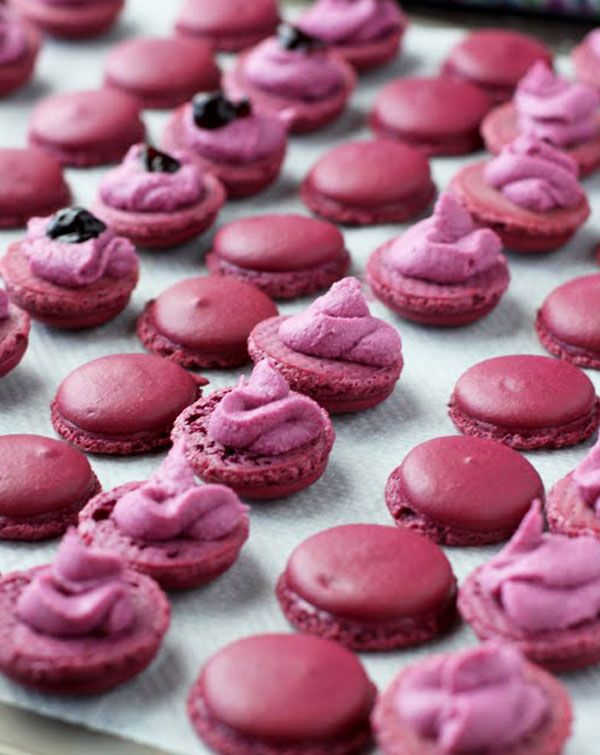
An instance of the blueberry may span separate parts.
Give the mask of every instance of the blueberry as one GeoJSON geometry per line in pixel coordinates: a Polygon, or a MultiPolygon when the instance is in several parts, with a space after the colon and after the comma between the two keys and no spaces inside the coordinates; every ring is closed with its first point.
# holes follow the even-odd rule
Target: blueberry
{"type": "Polygon", "coordinates": [[[175,173],[182,167],[179,161],[167,154],[158,150],[150,145],[144,145],[140,157],[146,171],[150,172],[165,173],[175,173]]]}
{"type": "Polygon", "coordinates": [[[220,91],[209,93],[196,95],[193,100],[192,105],[194,121],[200,128],[211,130],[220,128],[228,124],[236,118],[236,109],[234,104],[229,100],[220,91]]]}
{"type": "Polygon", "coordinates": [[[283,49],[294,51],[298,50],[307,52],[324,49],[325,45],[322,41],[304,32],[300,29],[288,23],[283,23],[278,27],[277,36],[280,44],[283,49]]]}
{"type": "Polygon", "coordinates": [[[49,222],[46,229],[46,235],[52,239],[57,239],[64,243],[78,244],[99,236],[108,228],[105,224],[86,209],[79,207],[69,207],[58,211],[49,222]]]}

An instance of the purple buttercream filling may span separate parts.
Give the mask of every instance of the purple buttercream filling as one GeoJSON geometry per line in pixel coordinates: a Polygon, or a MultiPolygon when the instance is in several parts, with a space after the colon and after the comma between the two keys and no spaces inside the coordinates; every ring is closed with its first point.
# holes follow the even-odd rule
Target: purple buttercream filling
{"type": "Polygon", "coordinates": [[[352,44],[374,42],[403,28],[403,17],[396,0],[318,0],[311,8],[302,15],[297,26],[307,33],[329,44],[352,44]]]}

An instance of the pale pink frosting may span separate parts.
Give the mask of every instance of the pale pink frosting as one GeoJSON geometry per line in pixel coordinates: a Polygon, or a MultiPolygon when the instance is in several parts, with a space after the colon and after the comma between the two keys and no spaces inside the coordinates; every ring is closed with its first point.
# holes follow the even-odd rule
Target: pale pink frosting
{"type": "Polygon", "coordinates": [[[0,320],[8,319],[9,313],[8,308],[9,302],[8,295],[4,289],[0,288],[0,320]]]}
{"type": "Polygon", "coordinates": [[[244,63],[244,72],[248,81],[257,88],[289,100],[320,101],[335,95],[344,85],[344,76],[340,67],[329,55],[326,51],[316,50],[309,51],[284,49],[276,38],[268,38],[254,48],[246,57],[244,63]]]}
{"type": "Polygon", "coordinates": [[[185,441],[178,440],[156,472],[144,484],[121,497],[116,503],[111,516],[119,530],[131,537],[146,541],[168,541],[180,538],[202,541],[214,541],[225,537],[233,532],[241,523],[248,523],[247,507],[241,504],[237,496],[230,488],[218,484],[200,485],[196,483],[193,470],[185,457],[185,441]]]}
{"type": "Polygon", "coordinates": [[[490,161],[485,167],[485,179],[489,185],[499,190],[508,199],[523,208],[536,212],[543,212],[558,208],[570,207],[578,203],[585,195],[577,180],[578,170],[577,164],[570,156],[532,135],[527,134],[518,137],[512,142],[503,148],[499,155],[490,161]]]}
{"type": "Polygon", "coordinates": [[[125,578],[123,562],[116,556],[110,553],[86,547],[80,539],[75,530],[71,528],[63,538],[53,563],[39,571],[22,593],[17,604],[17,615],[21,621],[40,633],[57,637],[72,638],[93,635],[115,635],[131,627],[135,619],[135,612],[128,583],[125,578]]]}
{"type": "Polygon", "coordinates": [[[397,691],[396,706],[400,717],[408,722],[421,738],[435,741],[435,751],[445,753],[504,752],[540,727],[549,713],[549,702],[543,689],[525,676],[526,662],[522,655],[511,646],[494,642],[488,642],[459,652],[426,659],[405,671],[397,691]]]}
{"type": "Polygon", "coordinates": [[[48,5],[75,6],[86,6],[90,5],[100,6],[104,4],[107,5],[113,2],[113,0],[41,0],[42,3],[48,5]]]}
{"type": "Polygon", "coordinates": [[[585,38],[585,44],[591,48],[594,54],[600,57],[600,27],[591,31],[585,38]]]}
{"type": "Polygon", "coordinates": [[[0,7],[0,65],[10,64],[22,58],[27,52],[29,48],[29,44],[27,32],[23,23],[12,12],[5,8],[0,7]]]}
{"type": "Polygon", "coordinates": [[[328,292],[314,301],[306,311],[284,320],[279,329],[279,337],[291,349],[312,356],[335,359],[378,367],[386,367],[398,362],[401,357],[401,339],[395,328],[370,314],[367,303],[362,293],[360,282],[356,278],[348,277],[334,283],[328,292]]]}
{"type": "Polygon", "coordinates": [[[445,192],[440,194],[431,217],[414,225],[397,239],[388,250],[387,261],[390,267],[403,275],[437,283],[456,283],[463,282],[501,262],[504,258],[501,252],[502,245],[500,239],[492,230],[477,228],[468,212],[452,194],[445,192]]]}
{"type": "Polygon", "coordinates": [[[310,9],[303,14],[298,22],[298,27],[307,33],[330,44],[345,44],[366,43],[375,41],[403,28],[403,16],[395,0],[317,0],[310,9]]]}
{"type": "Polygon", "coordinates": [[[280,118],[256,113],[238,118],[219,128],[213,129],[202,129],[194,122],[192,106],[188,106],[184,113],[184,126],[187,138],[187,146],[208,160],[238,164],[246,164],[276,154],[285,148],[287,137],[287,130],[280,118]]]}
{"type": "Polygon", "coordinates": [[[583,142],[595,136],[600,129],[598,118],[598,108],[600,104],[600,94],[590,86],[582,83],[571,83],[557,74],[543,61],[537,61],[518,85],[515,93],[514,102],[516,107],[519,127],[524,132],[531,133],[541,139],[545,139],[560,147],[565,147],[583,142]]]}
{"type": "Polygon", "coordinates": [[[80,288],[91,284],[106,276],[117,279],[128,276],[138,265],[138,258],[134,247],[129,240],[117,236],[109,228],[97,237],[81,243],[66,243],[47,237],[46,230],[52,216],[43,218],[32,218],[28,223],[26,239],[22,243],[23,250],[28,260],[31,272],[40,278],[67,288],[80,288]]]}
{"type": "Polygon", "coordinates": [[[543,519],[540,502],[536,501],[507,546],[478,571],[478,580],[481,591],[496,601],[509,624],[529,634],[567,629],[587,621],[597,621],[600,613],[600,543],[591,535],[572,538],[562,535],[543,532],[543,519]]]}
{"type": "Polygon", "coordinates": [[[593,508],[596,514],[600,516],[600,440],[598,440],[594,446],[580,464],[573,471],[572,478],[578,488],[579,492],[586,504],[593,508]]]}
{"type": "Polygon", "coordinates": [[[254,368],[249,379],[241,377],[237,386],[223,397],[212,413],[208,426],[208,435],[222,445],[263,455],[275,455],[285,453],[302,446],[318,437],[326,427],[322,412],[316,403],[307,397],[291,391],[285,378],[270,365],[267,360],[262,360],[254,368]]]}
{"type": "Polygon", "coordinates": [[[173,173],[161,172],[153,172],[146,170],[141,158],[144,145],[139,144],[131,147],[120,166],[107,173],[100,185],[100,197],[105,204],[111,207],[134,212],[170,212],[188,207],[201,201],[205,194],[204,174],[201,168],[181,154],[172,155],[181,163],[180,169],[173,173]]]}

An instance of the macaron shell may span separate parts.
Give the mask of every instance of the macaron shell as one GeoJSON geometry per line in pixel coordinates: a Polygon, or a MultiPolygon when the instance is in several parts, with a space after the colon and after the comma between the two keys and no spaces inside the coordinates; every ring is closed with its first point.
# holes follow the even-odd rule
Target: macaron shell
{"type": "Polygon", "coordinates": [[[570,473],[555,484],[548,494],[545,509],[545,513],[549,528],[551,532],[562,534],[572,537],[585,536],[592,536],[600,540],[600,518],[597,514],[594,507],[585,501],[577,484],[570,473]]]}
{"type": "Polygon", "coordinates": [[[245,0],[186,0],[180,12],[177,23],[177,29],[191,34],[215,35],[217,37],[243,35],[253,32],[260,32],[267,35],[275,28],[279,21],[279,15],[277,3],[273,0],[253,0],[249,3],[245,0]]]}
{"type": "Polygon", "coordinates": [[[0,65],[0,97],[8,95],[27,84],[33,75],[42,42],[40,34],[34,26],[22,20],[27,37],[27,48],[24,54],[14,61],[0,65]]]}
{"type": "Polygon", "coordinates": [[[41,0],[9,0],[11,6],[29,21],[37,26],[41,30],[58,38],[73,39],[78,39],[96,36],[105,32],[112,26],[125,4],[124,0],[103,0],[81,4],[64,4],[48,3],[41,0]]]}
{"type": "Polygon", "coordinates": [[[399,54],[408,19],[404,17],[405,28],[393,32],[370,42],[353,44],[333,45],[332,49],[356,70],[360,73],[376,69],[394,60],[399,54]]]}
{"type": "Polygon", "coordinates": [[[29,315],[15,305],[9,304],[9,317],[0,321],[0,377],[7,375],[20,363],[27,349],[31,324],[29,315]]]}

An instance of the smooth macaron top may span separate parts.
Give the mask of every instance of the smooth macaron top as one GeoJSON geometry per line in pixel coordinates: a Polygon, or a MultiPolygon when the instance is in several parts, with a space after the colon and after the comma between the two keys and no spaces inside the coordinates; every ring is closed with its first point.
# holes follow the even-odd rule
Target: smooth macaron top
{"type": "Polygon", "coordinates": [[[344,239],[340,231],[333,225],[325,221],[294,214],[274,214],[246,218],[230,223],[219,230],[215,237],[213,247],[215,252],[223,259],[239,267],[262,272],[290,272],[308,269],[337,260],[344,252],[344,239]]]}
{"type": "Polygon", "coordinates": [[[198,394],[198,383],[190,373],[174,363],[153,355],[126,353],[106,356],[90,361],[71,372],[62,382],[56,395],[56,408],[62,418],[87,431],[104,435],[127,435],[139,432],[158,430],[171,424],[182,410],[194,401],[198,394]]]}
{"type": "Polygon", "coordinates": [[[555,288],[548,296],[541,307],[540,314],[543,323],[553,336],[570,345],[594,351],[600,351],[600,274],[592,274],[573,279],[555,288]]]}
{"type": "Polygon", "coordinates": [[[178,18],[177,26],[190,32],[227,34],[228,33],[247,33],[256,30],[273,28],[278,22],[279,14],[276,0],[215,0],[186,0],[178,18]]]}
{"type": "Polygon", "coordinates": [[[309,603],[324,611],[358,621],[382,621],[421,616],[439,611],[449,600],[454,590],[455,581],[450,563],[439,546],[422,536],[396,527],[366,524],[353,524],[334,527],[312,536],[299,545],[291,555],[285,571],[286,584],[309,603]]]}
{"type": "Polygon", "coordinates": [[[529,461],[512,449],[496,441],[470,436],[447,436],[431,439],[417,446],[405,457],[397,471],[403,504],[437,524],[449,527],[457,527],[473,532],[485,532],[515,528],[529,509],[533,500],[545,496],[541,478],[529,461]]]}
{"type": "Polygon", "coordinates": [[[86,493],[90,491],[94,477],[93,472],[87,459],[82,453],[61,441],[36,435],[16,434],[0,436],[0,516],[16,519],[24,519],[57,512],[82,501],[86,493]]]}
{"type": "Polygon", "coordinates": [[[415,193],[422,193],[423,189],[431,184],[430,168],[427,158],[418,151],[408,146],[383,140],[349,142],[333,148],[317,161],[310,171],[308,180],[313,190],[331,199],[347,204],[369,207],[376,207],[404,200],[415,193]]]}
{"type": "Polygon", "coordinates": [[[453,400],[457,408],[472,418],[509,428],[522,429],[553,428],[576,421],[589,414],[593,409],[596,397],[593,384],[584,372],[569,363],[549,357],[533,355],[511,355],[487,359],[469,368],[459,379],[454,389],[453,400]]]}
{"type": "Polygon", "coordinates": [[[112,89],[104,89],[68,92],[53,95],[44,99],[37,104],[32,113],[29,126],[31,135],[40,139],[57,145],[80,146],[93,145],[97,142],[104,143],[113,139],[119,141],[131,135],[137,135],[141,124],[139,116],[140,104],[138,100],[125,93],[112,89]]]}
{"type": "Polygon", "coordinates": [[[366,724],[374,699],[374,689],[357,657],[337,643],[300,634],[263,634],[242,639],[227,646],[210,658],[202,672],[202,693],[209,712],[217,720],[240,734],[279,743],[313,740],[333,739],[366,724]]]}
{"type": "Polygon", "coordinates": [[[177,344],[209,353],[245,353],[248,335],[259,322],[278,314],[277,307],[267,295],[254,286],[231,277],[207,276],[183,280],[164,291],[151,305],[152,317],[156,329],[177,344]]]}
{"type": "Polygon", "coordinates": [[[452,50],[448,60],[453,72],[470,80],[486,84],[496,85],[509,87],[517,83],[537,60],[543,60],[552,66],[552,54],[542,42],[528,35],[505,29],[481,29],[472,32],[452,50]]]}
{"type": "Polygon", "coordinates": [[[145,96],[159,95],[171,89],[178,91],[205,91],[218,88],[221,73],[215,62],[213,50],[207,42],[189,38],[136,37],[113,47],[107,59],[105,69],[106,82],[124,88],[134,95],[145,96]]]}
{"type": "Polygon", "coordinates": [[[481,89],[470,83],[445,77],[414,77],[398,79],[387,84],[380,92],[376,100],[373,113],[378,122],[397,133],[400,138],[404,135],[425,139],[447,138],[452,135],[462,135],[477,128],[491,106],[491,101],[481,89]]]}
{"type": "Polygon", "coordinates": [[[68,189],[65,182],[61,165],[57,160],[40,149],[33,147],[29,148],[0,148],[0,214],[7,213],[24,214],[30,209],[34,211],[38,208],[45,210],[52,207],[58,201],[67,199],[68,189]]]}

